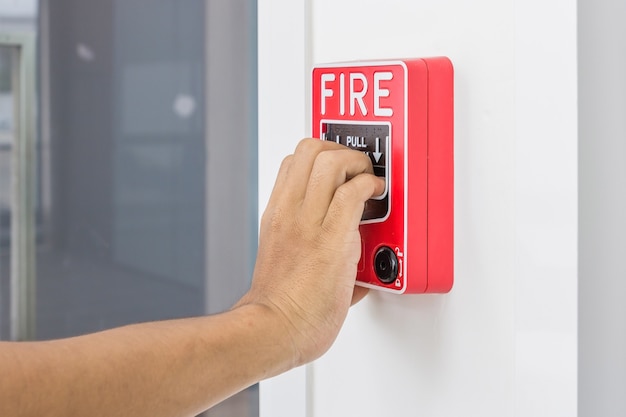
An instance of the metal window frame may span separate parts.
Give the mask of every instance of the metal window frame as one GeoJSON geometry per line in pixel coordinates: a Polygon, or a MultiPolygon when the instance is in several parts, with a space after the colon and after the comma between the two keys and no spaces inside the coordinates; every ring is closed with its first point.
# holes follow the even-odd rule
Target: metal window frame
{"type": "Polygon", "coordinates": [[[17,59],[14,60],[14,90],[17,94],[14,99],[15,111],[15,134],[12,157],[11,222],[11,242],[10,339],[15,341],[24,340],[31,340],[35,338],[36,293],[35,250],[35,210],[36,182],[35,174],[36,164],[36,114],[35,89],[36,75],[35,68],[36,46],[35,35],[27,33],[0,33],[0,47],[14,48],[17,59]]]}

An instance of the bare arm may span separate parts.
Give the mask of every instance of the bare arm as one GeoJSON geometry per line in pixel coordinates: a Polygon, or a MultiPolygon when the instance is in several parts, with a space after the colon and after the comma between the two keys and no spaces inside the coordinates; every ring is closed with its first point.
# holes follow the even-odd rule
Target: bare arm
{"type": "Polygon", "coordinates": [[[288,369],[292,366],[293,349],[280,327],[272,311],[260,305],[248,305],[224,314],[206,317],[134,325],[80,337],[49,342],[21,343],[6,343],[0,347],[0,416],[114,416],[118,415],[147,416],[169,416],[194,415],[261,379],[288,369]]]}
{"type": "Polygon", "coordinates": [[[361,247],[358,226],[364,203],[370,197],[383,192],[384,183],[372,175],[369,159],[360,153],[332,143],[306,140],[301,142],[293,155],[285,159],[262,221],[258,255],[251,289],[230,311],[214,316],[133,325],[84,336],[48,342],[0,343],[0,415],[25,416],[189,416],[199,413],[231,395],[263,379],[311,361],[323,354],[334,341],[351,304],[362,297],[366,291],[353,285],[361,247]]]}

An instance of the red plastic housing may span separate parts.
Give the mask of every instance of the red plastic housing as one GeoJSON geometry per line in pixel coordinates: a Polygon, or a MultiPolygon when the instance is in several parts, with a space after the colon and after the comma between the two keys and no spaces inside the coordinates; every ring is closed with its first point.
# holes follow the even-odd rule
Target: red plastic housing
{"type": "Polygon", "coordinates": [[[382,198],[368,201],[360,229],[363,244],[357,279],[359,285],[397,293],[444,293],[450,290],[453,284],[454,208],[453,107],[453,66],[447,57],[435,57],[401,60],[345,63],[316,66],[313,70],[312,90],[313,102],[313,137],[334,141],[369,154],[377,174],[387,179],[387,191],[382,198]],[[384,275],[390,270],[385,256],[393,258],[395,253],[392,275],[384,275]],[[377,256],[383,247],[389,248],[384,255],[377,256]]]}

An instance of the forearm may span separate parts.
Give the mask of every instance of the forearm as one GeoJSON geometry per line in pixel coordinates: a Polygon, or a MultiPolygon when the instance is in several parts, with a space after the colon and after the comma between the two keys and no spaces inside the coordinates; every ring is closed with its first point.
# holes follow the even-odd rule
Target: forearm
{"type": "Polygon", "coordinates": [[[385,181],[374,176],[370,158],[361,152],[353,151],[335,143],[308,139],[300,142],[295,153],[284,160],[262,221],[258,252],[252,286],[236,308],[224,314],[208,317],[135,325],[86,336],[50,342],[0,343],[0,416],[38,417],[44,415],[53,417],[92,416],[192,416],[256,382],[317,358],[332,345],[346,316],[350,303],[359,300],[367,290],[354,286],[361,249],[359,225],[365,201],[384,192],[385,181]]]}
{"type": "Polygon", "coordinates": [[[0,345],[0,362],[5,369],[0,371],[0,415],[47,416],[111,416],[118,415],[151,416],[193,415],[262,379],[279,373],[293,366],[294,356],[292,346],[284,330],[269,309],[256,305],[246,305],[220,315],[208,317],[133,325],[90,335],[50,342],[41,342],[0,345]]]}

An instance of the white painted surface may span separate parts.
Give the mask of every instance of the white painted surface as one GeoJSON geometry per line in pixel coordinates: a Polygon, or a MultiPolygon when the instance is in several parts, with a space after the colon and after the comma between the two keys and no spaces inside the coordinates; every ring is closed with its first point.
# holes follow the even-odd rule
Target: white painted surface
{"type": "MultiPolygon", "coordinates": [[[[259,216],[261,216],[269,198],[282,159],[293,151],[299,140],[306,136],[308,123],[305,99],[305,75],[309,64],[305,58],[307,53],[305,20],[306,12],[305,2],[289,0],[258,0],[258,9],[259,139],[258,153],[259,163],[259,216]]],[[[306,371],[303,367],[262,383],[260,387],[260,412],[262,416],[281,417],[306,417],[306,371]]]]}
{"type": "Polygon", "coordinates": [[[577,143],[577,54],[576,3],[565,0],[552,1],[529,0],[516,2],[515,16],[516,38],[516,201],[516,275],[515,300],[516,310],[515,369],[515,416],[577,416],[577,408],[577,143]]]}
{"type": "Polygon", "coordinates": [[[432,1],[312,0],[301,7],[278,1],[259,2],[260,60],[260,207],[264,207],[263,187],[270,188],[278,165],[276,154],[290,153],[301,133],[297,129],[308,124],[308,108],[298,102],[297,91],[308,90],[308,67],[298,74],[285,74],[291,90],[289,95],[269,91],[276,79],[269,76],[270,61],[280,61],[281,72],[286,64],[295,71],[313,62],[448,55],[455,65],[455,146],[456,150],[455,209],[455,287],[448,295],[397,296],[375,292],[352,310],[335,346],[299,379],[307,399],[284,394],[282,405],[263,403],[263,396],[279,397],[293,388],[293,380],[282,384],[276,380],[261,385],[261,417],[408,416],[575,416],[577,367],[577,259],[576,2],[558,2],[481,0],[472,3],[459,0],[432,1]],[[279,132],[269,128],[285,112],[285,100],[293,100],[279,132]],[[285,27],[277,28],[269,24],[277,13],[285,27]],[[288,46],[296,39],[302,42],[296,55],[288,46]],[[287,27],[293,28],[285,40],[277,33],[287,27]],[[297,410],[297,414],[284,413],[285,402],[297,410]],[[287,8],[299,9],[287,16],[287,8]]]}

